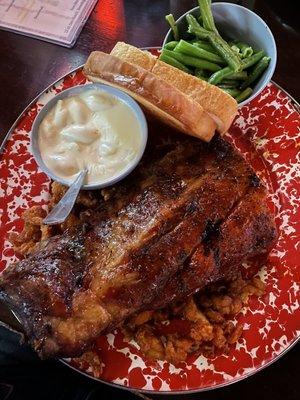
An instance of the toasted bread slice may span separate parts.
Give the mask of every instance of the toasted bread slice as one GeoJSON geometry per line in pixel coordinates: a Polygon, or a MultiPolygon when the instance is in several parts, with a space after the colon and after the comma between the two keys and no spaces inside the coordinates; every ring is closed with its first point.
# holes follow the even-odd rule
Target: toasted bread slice
{"type": "Polygon", "coordinates": [[[202,106],[216,122],[218,131],[222,133],[226,132],[230,126],[237,112],[237,102],[229,95],[217,87],[205,81],[184,72],[159,60],[148,52],[122,42],[118,42],[112,50],[111,54],[125,61],[134,63],[158,76],[163,80],[169,83],[184,93],[202,106]]]}
{"type": "Polygon", "coordinates": [[[151,71],[155,64],[157,60],[157,58],[147,51],[143,51],[133,46],[123,42],[117,42],[117,43],[112,50],[110,54],[111,54],[123,60],[139,66],[147,70],[151,71]]]}
{"type": "Polygon", "coordinates": [[[202,106],[169,83],[165,80],[138,65],[122,60],[115,56],[98,51],[91,53],[85,65],[84,70],[85,75],[93,82],[103,82],[119,88],[127,92],[151,112],[161,119],[165,122],[190,135],[198,137],[205,141],[210,141],[215,132],[216,124],[214,120],[204,111],[202,106]]]}

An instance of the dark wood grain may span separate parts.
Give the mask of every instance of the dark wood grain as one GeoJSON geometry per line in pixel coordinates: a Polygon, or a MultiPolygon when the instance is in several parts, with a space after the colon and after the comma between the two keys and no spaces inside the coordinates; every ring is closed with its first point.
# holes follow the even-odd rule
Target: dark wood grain
{"type": "MultiPolygon", "coordinates": [[[[177,16],[195,6],[196,0],[100,0],[91,15],[74,47],[70,49],[0,30],[0,142],[14,121],[27,104],[46,87],[58,78],[84,63],[89,53],[96,48],[108,52],[119,39],[138,46],[160,46],[167,29],[163,16],[171,11],[177,16]]],[[[298,1],[289,0],[246,0],[238,2],[250,7],[266,21],[274,34],[278,49],[278,63],[273,79],[297,99],[300,99],[300,82],[299,78],[300,60],[300,38],[298,13],[296,11],[298,1]]],[[[300,384],[298,377],[300,349],[298,345],[273,366],[244,382],[208,394],[188,395],[189,399],[249,399],[295,400],[299,398],[300,384]]],[[[62,368],[58,369],[61,380],[64,373],[68,376],[73,373],[62,368]]],[[[100,393],[109,391],[103,387],[100,393]]],[[[45,372],[48,364],[43,364],[45,372]]],[[[74,375],[74,383],[78,376],[74,375]]]]}

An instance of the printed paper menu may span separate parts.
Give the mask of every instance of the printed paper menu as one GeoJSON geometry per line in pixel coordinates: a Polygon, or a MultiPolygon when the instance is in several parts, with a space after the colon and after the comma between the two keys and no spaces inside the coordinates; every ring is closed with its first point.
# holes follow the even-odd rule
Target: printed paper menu
{"type": "Polygon", "coordinates": [[[10,30],[14,32],[63,45],[69,47],[73,46],[80,32],[97,1],[98,0],[0,0],[0,29],[10,30]]]}

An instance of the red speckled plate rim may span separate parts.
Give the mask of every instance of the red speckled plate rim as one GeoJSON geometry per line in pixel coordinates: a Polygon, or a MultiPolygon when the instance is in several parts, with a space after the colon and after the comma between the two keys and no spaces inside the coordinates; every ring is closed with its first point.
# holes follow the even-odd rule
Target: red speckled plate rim
{"type": "Polygon", "coordinates": [[[197,393],[210,391],[232,385],[236,383],[244,380],[254,375],[268,367],[277,361],[288,352],[297,344],[300,339],[299,335],[289,346],[278,355],[264,365],[260,367],[249,373],[226,382],[222,383],[209,387],[205,387],[197,389],[190,389],[163,391],[152,390],[131,388],[123,385],[114,383],[97,378],[71,365],[67,360],[61,359],[59,361],[76,372],[94,381],[108,385],[115,388],[120,389],[126,390],[134,393],[136,392],[141,393],[157,395],[185,395],[197,393]]]}
{"type": "MultiPolygon", "coordinates": [[[[23,110],[19,115],[5,136],[0,146],[0,155],[2,154],[1,153],[4,149],[7,141],[10,137],[14,131],[18,123],[31,106],[47,91],[53,86],[61,80],[75,72],[83,68],[84,65],[80,65],[56,80],[47,87],[34,98],[23,110]]],[[[271,80],[270,82],[286,94],[293,103],[293,105],[298,112],[299,114],[300,112],[300,103],[283,88],[277,83],[275,81],[271,80]]],[[[145,50],[151,50],[155,49],[159,50],[161,48],[159,47],[146,47],[142,49],[145,50]]]]}
{"type": "MultiPolygon", "coordinates": [[[[173,390],[164,391],[144,389],[138,389],[107,381],[93,376],[69,364],[69,362],[62,359],[60,361],[77,372],[87,377],[96,381],[110,385],[110,386],[127,390],[134,392],[139,392],[151,394],[170,394],[168,395],[182,394],[197,393],[219,388],[233,384],[255,374],[270,365],[276,361],[294,346],[300,338],[299,334],[286,348],[263,365],[254,369],[254,370],[232,379],[212,386],[208,386],[200,388],[191,389],[173,390]]],[[[5,146],[7,141],[14,131],[20,120],[28,110],[46,91],[50,89],[61,80],[82,68],[82,66],[80,66],[61,77],[51,84],[33,99],[21,113],[12,126],[4,139],[0,147],[0,155],[5,146]]],[[[288,97],[293,103],[295,110],[300,113],[300,104],[282,88],[279,85],[272,81],[275,86],[288,96],[288,97]]],[[[159,47],[144,48],[150,50],[156,50],[161,48],[159,47]]]]}

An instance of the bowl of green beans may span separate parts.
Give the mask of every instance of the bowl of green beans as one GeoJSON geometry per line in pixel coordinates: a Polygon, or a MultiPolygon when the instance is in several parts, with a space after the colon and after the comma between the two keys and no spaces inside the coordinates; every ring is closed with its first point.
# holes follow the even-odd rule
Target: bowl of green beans
{"type": "Polygon", "coordinates": [[[211,0],[198,0],[199,6],[192,9],[183,15],[176,21],[171,13],[165,17],[170,27],[163,43],[160,59],[165,62],[210,83],[219,87],[236,99],[240,106],[245,105],[260,93],[270,81],[275,69],[277,57],[276,45],[272,33],[265,22],[257,15],[247,8],[231,3],[224,2],[211,4],[211,0]]]}

